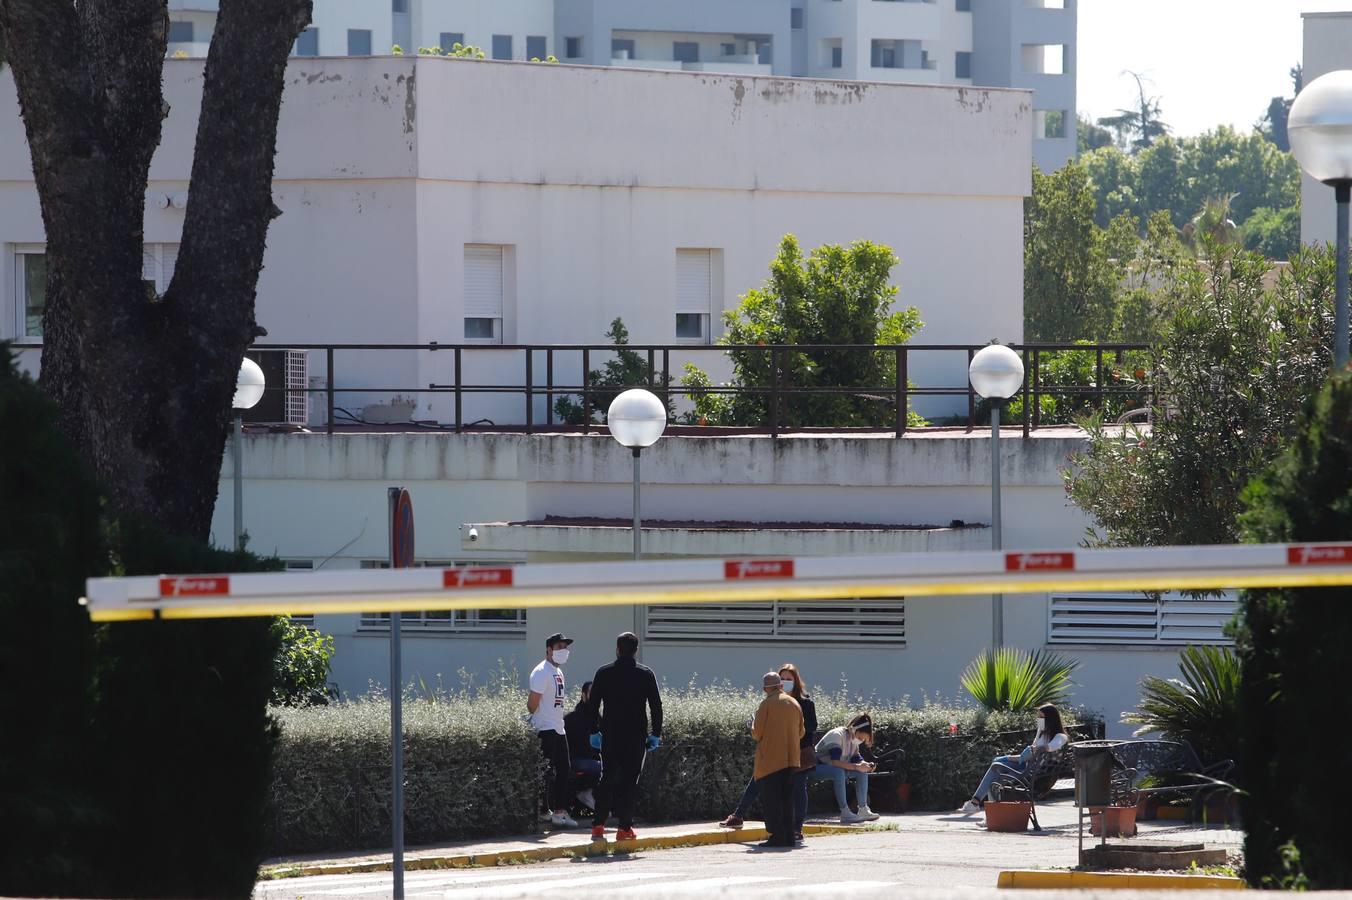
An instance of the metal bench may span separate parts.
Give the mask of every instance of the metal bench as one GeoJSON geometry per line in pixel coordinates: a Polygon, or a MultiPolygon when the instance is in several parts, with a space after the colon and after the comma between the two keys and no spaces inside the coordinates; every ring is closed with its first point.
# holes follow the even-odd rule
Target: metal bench
{"type": "Polygon", "coordinates": [[[1012,796],[1025,797],[1030,804],[1030,819],[1034,831],[1042,831],[1037,817],[1036,804],[1037,800],[1045,797],[1057,780],[1073,775],[1073,764],[1068,743],[1057,751],[1033,753],[1022,771],[996,761],[991,765],[998,772],[998,779],[993,788],[997,799],[1004,800],[1012,796]]]}

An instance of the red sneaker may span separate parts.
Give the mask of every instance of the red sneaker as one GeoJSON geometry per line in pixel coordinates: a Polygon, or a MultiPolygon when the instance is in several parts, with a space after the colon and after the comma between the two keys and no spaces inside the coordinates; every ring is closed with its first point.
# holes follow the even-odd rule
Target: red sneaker
{"type": "Polygon", "coordinates": [[[617,831],[616,838],[617,841],[632,841],[636,840],[636,835],[632,828],[621,828],[617,831]]]}
{"type": "Polygon", "coordinates": [[[605,841],[605,829],[604,825],[597,825],[592,827],[591,836],[593,841],[605,841]]]}

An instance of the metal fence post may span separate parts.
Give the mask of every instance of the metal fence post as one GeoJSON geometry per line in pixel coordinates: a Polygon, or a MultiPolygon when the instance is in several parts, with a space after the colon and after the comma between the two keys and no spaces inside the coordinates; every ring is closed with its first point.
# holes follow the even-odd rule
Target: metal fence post
{"type": "Polygon", "coordinates": [[[462,370],[462,347],[456,346],[454,353],[455,409],[455,429],[457,433],[461,432],[463,425],[462,370]]]}
{"type": "Polygon", "coordinates": [[[526,433],[530,435],[533,431],[533,350],[527,346],[525,351],[526,357],[525,374],[526,422],[526,433]]]}
{"type": "Polygon", "coordinates": [[[553,377],[553,348],[547,348],[546,353],[546,376],[547,384],[546,397],[547,401],[546,416],[546,425],[552,427],[553,425],[554,406],[553,377]]]}
{"type": "Polygon", "coordinates": [[[1023,356],[1024,378],[1021,391],[1023,403],[1022,410],[1022,429],[1024,438],[1028,438],[1030,434],[1029,385],[1030,381],[1029,358],[1029,350],[1025,346],[1022,351],[1023,356]]]}
{"type": "Polygon", "coordinates": [[[589,348],[583,348],[582,354],[583,398],[583,429],[589,432],[591,424],[590,372],[589,353],[589,348]]]}
{"type": "MultiPolygon", "coordinates": [[[[967,381],[968,411],[968,421],[967,430],[970,431],[974,429],[975,425],[976,394],[969,377],[967,381]]],[[[967,353],[968,371],[970,371],[970,366],[975,354],[975,349],[968,348],[967,353]]]]}
{"type": "Polygon", "coordinates": [[[327,374],[325,391],[327,410],[326,433],[330,435],[334,434],[334,423],[335,407],[334,390],[335,374],[334,369],[335,349],[331,346],[326,348],[326,356],[327,374]]]}
{"type": "Polygon", "coordinates": [[[779,396],[779,351],[775,348],[770,348],[771,362],[771,383],[769,416],[770,420],[770,431],[772,438],[778,438],[779,396]]]}
{"type": "Polygon", "coordinates": [[[895,402],[896,406],[895,415],[895,435],[898,439],[904,436],[907,424],[906,372],[905,353],[903,348],[894,348],[895,402]]]}

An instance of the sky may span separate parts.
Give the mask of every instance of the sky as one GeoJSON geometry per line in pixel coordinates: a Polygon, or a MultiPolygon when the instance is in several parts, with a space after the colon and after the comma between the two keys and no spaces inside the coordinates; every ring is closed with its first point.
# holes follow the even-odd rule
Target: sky
{"type": "Polygon", "coordinates": [[[1081,114],[1092,119],[1113,114],[1120,108],[1129,107],[1137,96],[1135,81],[1124,72],[1129,69],[1143,75],[1148,96],[1159,96],[1163,119],[1177,136],[1193,135],[1225,123],[1247,132],[1264,113],[1272,96],[1291,96],[1289,69],[1301,59],[1302,27],[1301,13],[1352,10],[1352,0],[1078,0],[1078,107],[1081,114]]]}

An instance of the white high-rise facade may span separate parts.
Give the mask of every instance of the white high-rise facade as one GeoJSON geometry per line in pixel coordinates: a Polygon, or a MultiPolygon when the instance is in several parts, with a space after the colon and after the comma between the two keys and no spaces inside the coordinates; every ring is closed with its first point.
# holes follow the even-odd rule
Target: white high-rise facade
{"type": "MultiPolygon", "coordinates": [[[[411,54],[421,47],[477,46],[491,59],[526,61],[553,57],[568,63],[735,74],[793,76],[885,82],[1024,88],[1033,90],[1035,163],[1045,171],[1059,167],[1075,153],[1076,0],[314,0],[314,22],[298,40],[294,52],[302,56],[386,55],[396,45],[411,54]]],[[[171,0],[170,54],[205,55],[219,0],[171,0]]]]}

